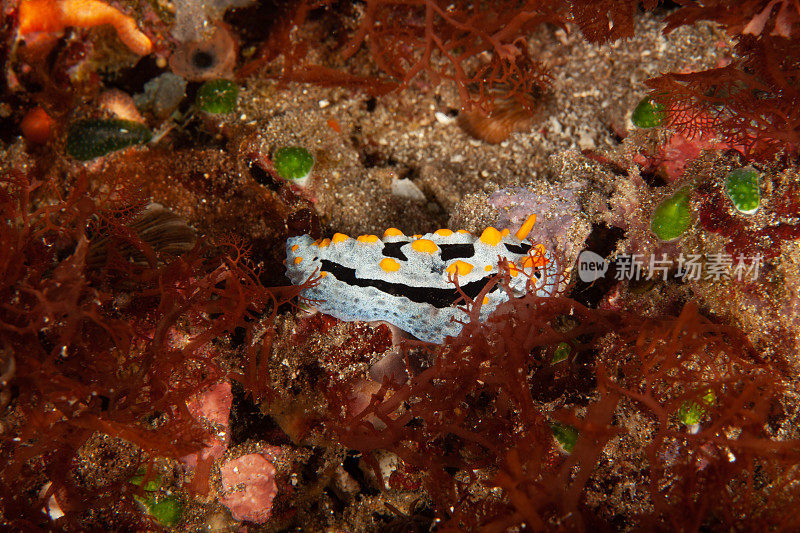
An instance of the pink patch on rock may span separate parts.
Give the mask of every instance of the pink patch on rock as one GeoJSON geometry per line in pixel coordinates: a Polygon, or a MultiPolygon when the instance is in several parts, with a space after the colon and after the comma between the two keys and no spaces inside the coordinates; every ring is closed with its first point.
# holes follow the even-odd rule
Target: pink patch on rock
{"type": "Polygon", "coordinates": [[[228,429],[230,412],[232,405],[232,399],[231,386],[229,382],[221,382],[213,385],[205,391],[194,396],[187,402],[187,406],[192,416],[199,421],[204,421],[222,426],[228,429]]]}
{"type": "Polygon", "coordinates": [[[227,462],[220,467],[223,490],[220,500],[231,512],[234,519],[251,521],[256,523],[263,524],[269,519],[273,500],[277,493],[277,485],[274,478],[276,470],[272,463],[260,454],[249,454],[227,462]]]}
{"type": "Polygon", "coordinates": [[[214,437],[209,440],[205,441],[204,446],[200,452],[196,453],[191,453],[180,458],[185,465],[188,469],[193,470],[197,467],[198,461],[207,463],[212,462],[224,455],[227,449],[227,444],[214,437]]]}
{"type": "Polygon", "coordinates": [[[195,395],[187,401],[187,407],[190,413],[196,420],[216,426],[216,428],[210,428],[216,435],[211,436],[205,443],[204,448],[198,453],[192,453],[181,458],[189,469],[195,469],[199,460],[205,462],[213,461],[224,455],[230,438],[229,427],[229,420],[232,403],[231,386],[229,382],[221,382],[213,385],[209,389],[195,395]]]}

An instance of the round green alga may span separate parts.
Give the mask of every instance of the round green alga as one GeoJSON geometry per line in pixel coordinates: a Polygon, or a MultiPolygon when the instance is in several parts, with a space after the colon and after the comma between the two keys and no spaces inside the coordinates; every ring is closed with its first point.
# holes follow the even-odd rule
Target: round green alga
{"type": "Polygon", "coordinates": [[[196,99],[196,105],[200,110],[210,114],[222,114],[229,113],[235,110],[239,92],[238,86],[233,81],[222,79],[208,81],[203,84],[198,91],[196,99]]]}
{"type": "Polygon", "coordinates": [[[658,103],[654,101],[648,96],[641,100],[634,110],[631,119],[634,125],[640,128],[651,128],[659,126],[662,124],[664,117],[663,111],[658,103]]]}
{"type": "Polygon", "coordinates": [[[301,146],[291,146],[278,149],[274,154],[272,160],[275,169],[279,176],[285,180],[294,182],[299,185],[303,185],[308,177],[314,164],[314,159],[310,152],[301,146]]]}
{"type": "Polygon", "coordinates": [[[730,199],[737,211],[743,214],[748,215],[756,213],[760,206],[761,194],[760,196],[759,172],[749,165],[732,171],[726,176],[724,188],[726,194],[730,199]]]}

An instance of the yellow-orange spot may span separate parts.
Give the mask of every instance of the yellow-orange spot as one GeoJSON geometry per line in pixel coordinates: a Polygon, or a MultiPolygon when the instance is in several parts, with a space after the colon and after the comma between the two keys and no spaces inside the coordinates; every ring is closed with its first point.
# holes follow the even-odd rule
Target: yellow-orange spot
{"type": "Polygon", "coordinates": [[[346,235],[341,233],[335,233],[332,238],[331,241],[333,244],[337,244],[345,241],[349,239],[349,236],[346,235]]]}
{"type": "Polygon", "coordinates": [[[47,33],[57,33],[70,26],[86,28],[103,25],[111,25],[122,42],[133,52],[139,55],[148,55],[152,49],[152,41],[138,29],[136,20],[126,15],[121,11],[99,0],[21,0],[18,7],[18,30],[20,35],[42,32],[47,33]]]}
{"type": "Polygon", "coordinates": [[[331,239],[326,238],[319,242],[319,247],[322,248],[329,246],[331,243],[331,239]]]}
{"type": "Polygon", "coordinates": [[[393,228],[390,228],[386,229],[383,235],[385,237],[404,236],[403,232],[396,228],[391,227],[393,228]]]}
{"type": "Polygon", "coordinates": [[[380,239],[375,235],[362,235],[357,238],[357,242],[369,244],[373,244],[379,241],[380,239]]]}
{"type": "Polygon", "coordinates": [[[414,234],[413,237],[415,239],[419,239],[423,236],[420,234],[414,234]]]}
{"type": "Polygon", "coordinates": [[[510,276],[515,278],[518,274],[520,270],[519,269],[516,265],[512,263],[508,263],[509,267],[510,276]]]}
{"type": "Polygon", "coordinates": [[[480,241],[486,244],[491,246],[495,246],[501,242],[502,236],[498,230],[493,227],[487,227],[483,232],[480,237],[480,241]]]}
{"type": "Polygon", "coordinates": [[[455,274],[462,276],[469,274],[472,270],[474,268],[472,264],[460,260],[453,263],[446,268],[445,271],[452,275],[455,274]]]}
{"type": "MultiPolygon", "coordinates": [[[[294,253],[295,252],[299,249],[299,245],[297,244],[296,244],[291,247],[291,249],[294,253]]],[[[314,244],[316,245],[316,241],[314,244]]]]}
{"type": "Polygon", "coordinates": [[[483,305],[487,305],[489,303],[489,299],[488,296],[484,296],[482,303],[483,305]]]}
{"type": "Polygon", "coordinates": [[[438,251],[438,246],[432,241],[428,239],[419,239],[412,242],[411,245],[413,249],[419,252],[430,253],[434,253],[438,251]]]}
{"type": "Polygon", "coordinates": [[[486,265],[484,268],[484,270],[488,272],[492,270],[493,268],[493,266],[491,265],[486,265]]]}
{"type": "Polygon", "coordinates": [[[453,235],[453,231],[448,229],[439,229],[434,232],[434,233],[439,236],[446,237],[453,235]]]}
{"type": "Polygon", "coordinates": [[[328,274],[328,272],[323,271],[319,273],[319,277],[322,278],[326,277],[328,274]]]}
{"type": "Polygon", "coordinates": [[[379,265],[384,271],[389,272],[394,272],[400,269],[400,265],[395,259],[389,258],[385,258],[380,261],[379,265]]]}
{"type": "Polygon", "coordinates": [[[466,234],[470,234],[470,232],[466,230],[462,230],[464,229],[461,230],[457,230],[457,233],[466,234]]]}
{"type": "Polygon", "coordinates": [[[510,234],[510,230],[506,228],[501,231],[501,236],[504,237],[508,236],[510,234]]]}
{"type": "Polygon", "coordinates": [[[536,221],[536,214],[531,214],[526,220],[515,234],[516,237],[520,240],[525,240],[530,233],[536,221]]]}
{"type": "Polygon", "coordinates": [[[301,263],[303,259],[302,257],[298,257],[294,258],[294,264],[296,264],[296,265],[301,263]]]}

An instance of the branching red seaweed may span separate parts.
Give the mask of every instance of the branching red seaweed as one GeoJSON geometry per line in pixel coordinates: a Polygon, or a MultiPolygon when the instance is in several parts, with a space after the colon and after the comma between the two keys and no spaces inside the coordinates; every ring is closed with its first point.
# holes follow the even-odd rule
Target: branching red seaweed
{"type": "Polygon", "coordinates": [[[605,450],[632,438],[633,429],[621,421],[620,414],[633,409],[646,419],[652,435],[640,459],[649,465],[644,483],[651,511],[634,519],[639,523],[686,528],[686,507],[696,511],[689,520],[695,529],[708,520],[730,525],[744,517],[755,521],[768,515],[772,521],[793,520],[791,511],[781,511],[779,503],[790,488],[790,465],[800,462],[800,445],[795,441],[776,441],[769,437],[765,423],[783,390],[774,370],[760,360],[738,330],[709,322],[688,304],[678,318],[649,319],[585,308],[568,299],[527,297],[504,304],[485,326],[476,321],[467,324],[459,337],[432,352],[432,364],[403,386],[385,383],[364,411],[342,419],[331,429],[343,445],[368,453],[380,449],[393,451],[420,476],[447,531],[481,528],[499,531],[524,524],[535,529],[558,527],[572,530],[611,519],[586,506],[605,450]],[[552,375],[548,348],[563,342],[570,344],[569,373],[577,374],[585,364],[594,367],[596,384],[564,380],[559,395],[571,394],[582,400],[554,410],[533,397],[541,375],[552,375]],[[676,414],[685,402],[695,401],[711,390],[717,399],[698,433],[690,433],[676,421],[676,414]],[[570,455],[559,458],[549,424],[553,422],[574,426],[580,435],[570,455]],[[771,484],[766,505],[753,484],[771,484]],[[569,317],[569,328],[557,327],[562,317],[569,317]],[[755,480],[752,473],[757,464],[764,477],[755,480]],[[743,483],[747,490],[730,490],[743,483]]]}
{"type": "Polygon", "coordinates": [[[0,441],[0,503],[3,515],[15,528],[36,528],[47,519],[39,489],[50,482],[48,494],[57,494],[69,528],[81,529],[81,512],[91,508],[116,508],[133,520],[142,520],[140,512],[134,510],[124,478],[92,491],[72,477],[82,448],[96,433],[122,439],[136,446],[145,461],[158,457],[178,458],[199,449],[208,433],[187,413],[186,399],[227,372],[218,362],[212,341],[243,324],[248,316],[280,301],[276,293],[264,290],[242,256],[214,253],[203,243],[176,257],[132,229],[131,217],[121,216],[114,206],[119,191],[100,195],[90,189],[85,179],[80,179],[63,200],[46,184],[30,181],[23,173],[11,173],[0,181],[0,210],[3,220],[0,232],[0,350],[15,361],[15,373],[3,387],[12,387],[12,398],[0,441]],[[90,267],[86,259],[100,247],[109,259],[90,267]]]}

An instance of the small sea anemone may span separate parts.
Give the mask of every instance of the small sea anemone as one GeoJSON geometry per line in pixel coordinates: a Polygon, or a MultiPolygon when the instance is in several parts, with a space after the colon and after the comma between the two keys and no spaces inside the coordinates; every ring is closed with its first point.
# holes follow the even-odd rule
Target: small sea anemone
{"type": "Polygon", "coordinates": [[[204,39],[187,41],[179,45],[170,57],[169,64],[172,72],[190,81],[202,81],[220,78],[231,78],[236,63],[237,49],[236,41],[228,30],[220,24],[211,29],[204,39]]]}
{"type": "Polygon", "coordinates": [[[498,99],[492,112],[487,113],[477,108],[463,111],[459,114],[458,121],[459,126],[472,137],[491,144],[498,144],[504,141],[514,132],[529,130],[534,120],[534,113],[517,101],[512,99],[498,99]]]}

